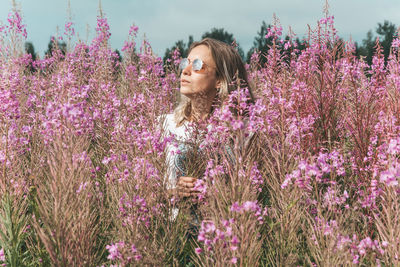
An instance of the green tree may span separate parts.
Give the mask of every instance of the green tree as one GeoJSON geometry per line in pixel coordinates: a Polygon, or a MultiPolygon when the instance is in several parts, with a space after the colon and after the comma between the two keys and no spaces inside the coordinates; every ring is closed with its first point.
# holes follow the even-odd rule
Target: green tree
{"type": "Polygon", "coordinates": [[[375,42],[372,31],[370,30],[369,30],[365,39],[363,39],[362,44],[363,45],[358,45],[358,43],[356,43],[356,55],[359,56],[363,56],[369,65],[370,64],[371,64],[373,55],[375,50],[374,48],[375,46],[375,42]]]}
{"type": "Polygon", "coordinates": [[[384,24],[378,23],[378,27],[376,31],[378,35],[382,36],[381,46],[382,46],[385,58],[387,60],[390,53],[392,42],[396,33],[396,25],[388,21],[384,21],[384,24]]]}
{"type": "Polygon", "coordinates": [[[163,59],[164,64],[166,64],[167,60],[172,58],[172,54],[178,47],[181,57],[187,57],[189,48],[193,42],[193,37],[191,34],[188,39],[188,42],[186,43],[182,40],[178,40],[171,48],[167,48],[163,59]]]}
{"type": "MultiPolygon", "coordinates": [[[[262,24],[259,31],[257,32],[257,36],[254,38],[253,45],[250,49],[247,54],[247,62],[250,62],[251,57],[255,51],[261,52],[261,54],[265,54],[269,51],[269,46],[272,45],[272,41],[273,39],[272,37],[266,38],[265,37],[271,25],[267,25],[265,21],[262,21],[262,24]]],[[[263,64],[265,63],[266,59],[263,55],[260,59],[262,65],[263,64]]]]}
{"type": "Polygon", "coordinates": [[[32,61],[35,61],[37,57],[37,54],[36,54],[34,46],[32,42],[25,42],[25,51],[26,53],[31,55],[32,59],[32,61]]]}
{"type": "Polygon", "coordinates": [[[32,62],[30,62],[28,67],[31,72],[34,72],[35,70],[33,63],[37,58],[37,52],[36,54],[34,46],[32,42],[25,42],[24,46],[25,48],[25,53],[31,55],[32,62]]]}
{"type": "Polygon", "coordinates": [[[114,52],[117,57],[117,60],[120,62],[122,62],[122,57],[120,51],[117,49],[115,49],[114,52]]]}
{"type": "Polygon", "coordinates": [[[56,41],[56,39],[55,37],[51,37],[49,42],[47,51],[45,53],[46,56],[49,57],[52,55],[53,51],[55,48],[56,47],[61,50],[62,54],[64,55],[66,54],[67,46],[65,42],[56,41]]]}
{"type": "Polygon", "coordinates": [[[385,20],[384,23],[378,23],[378,27],[376,28],[376,32],[379,36],[374,36],[371,30],[369,30],[366,37],[362,42],[360,46],[356,43],[356,55],[365,57],[366,62],[371,65],[372,59],[375,52],[377,38],[379,38],[379,42],[383,50],[384,56],[386,61],[390,53],[391,45],[394,37],[396,33],[396,25],[390,22],[385,20]]]}
{"type": "MultiPolygon", "coordinates": [[[[268,51],[273,44],[273,37],[271,36],[267,38],[266,37],[266,36],[268,32],[268,28],[272,28],[272,25],[267,25],[265,21],[262,21],[262,24],[254,39],[253,44],[253,45],[250,49],[247,54],[247,62],[250,63],[251,57],[255,51],[260,52],[261,54],[260,60],[259,64],[264,65],[266,62],[266,56],[265,56],[268,52],[268,51]]],[[[296,48],[299,52],[305,49],[306,48],[306,44],[301,42],[297,37],[294,41],[293,39],[292,42],[296,44],[296,48]]],[[[278,42],[277,43],[278,47],[283,50],[283,46],[282,43],[278,42]]],[[[289,36],[287,36],[283,39],[286,41],[290,40],[289,36]]]]}

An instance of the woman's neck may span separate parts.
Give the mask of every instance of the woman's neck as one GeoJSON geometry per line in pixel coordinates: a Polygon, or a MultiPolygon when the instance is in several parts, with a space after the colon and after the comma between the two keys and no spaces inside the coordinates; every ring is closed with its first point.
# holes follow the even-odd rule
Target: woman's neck
{"type": "Polygon", "coordinates": [[[191,115],[189,119],[191,121],[202,121],[206,119],[210,113],[214,98],[215,98],[215,94],[210,94],[206,95],[197,95],[196,97],[192,98],[191,99],[191,115]]]}

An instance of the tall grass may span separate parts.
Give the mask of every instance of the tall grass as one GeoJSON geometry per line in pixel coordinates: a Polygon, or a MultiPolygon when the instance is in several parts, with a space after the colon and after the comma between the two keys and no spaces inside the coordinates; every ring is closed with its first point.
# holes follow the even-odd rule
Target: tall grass
{"type": "Polygon", "coordinates": [[[199,179],[196,186],[200,193],[197,197],[180,199],[169,190],[166,180],[168,176],[167,151],[177,141],[162,128],[164,115],[171,113],[179,98],[179,51],[174,52],[172,60],[165,65],[153,52],[149,43],[136,44],[137,26],[131,26],[121,62],[108,44],[110,33],[106,17],[100,12],[97,22],[96,36],[89,44],[75,39],[72,21],[67,22],[63,37],[69,41],[69,49],[64,55],[55,43],[53,54],[35,61],[21,50],[26,33],[20,13],[14,8],[5,27],[0,33],[0,261],[9,266],[99,266],[103,265],[202,266],[304,266],[397,265],[399,252],[399,192],[398,177],[400,145],[399,133],[400,73],[398,35],[393,43],[391,55],[386,63],[378,43],[371,67],[355,56],[354,45],[338,39],[333,19],[328,13],[310,30],[305,51],[299,51],[291,40],[281,40],[282,29],[277,20],[267,33],[274,41],[266,55],[254,54],[248,69],[256,101],[249,105],[247,88],[238,88],[221,108],[216,109],[206,124],[191,125],[192,138],[185,153],[190,160],[185,168],[199,179]],[[266,65],[259,65],[259,57],[267,57],[266,65]]]}

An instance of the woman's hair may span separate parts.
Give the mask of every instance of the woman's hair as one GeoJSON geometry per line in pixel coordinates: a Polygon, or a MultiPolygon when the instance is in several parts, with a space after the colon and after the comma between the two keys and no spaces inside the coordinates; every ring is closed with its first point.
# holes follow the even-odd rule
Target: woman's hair
{"type": "MultiPolygon", "coordinates": [[[[254,98],[249,84],[246,70],[241,57],[236,49],[230,45],[220,41],[210,38],[206,38],[200,41],[192,43],[187,54],[189,54],[193,48],[201,45],[205,45],[210,49],[212,57],[216,65],[216,78],[221,81],[221,86],[217,92],[217,96],[216,97],[218,101],[213,102],[222,105],[232,91],[237,90],[239,85],[242,88],[247,87],[249,93],[250,101],[253,102],[254,98]]],[[[181,125],[185,120],[189,120],[191,113],[191,99],[181,94],[179,103],[174,112],[174,117],[177,125],[181,125]]]]}

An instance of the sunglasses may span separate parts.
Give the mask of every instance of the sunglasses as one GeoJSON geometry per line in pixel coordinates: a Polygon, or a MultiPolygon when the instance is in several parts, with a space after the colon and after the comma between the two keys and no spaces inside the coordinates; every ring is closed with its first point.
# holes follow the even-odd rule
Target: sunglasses
{"type": "MultiPolygon", "coordinates": [[[[192,64],[192,70],[198,72],[204,69],[204,66],[208,66],[200,59],[194,59],[192,63],[188,58],[183,58],[181,61],[179,66],[180,70],[183,70],[191,64],[192,64]]],[[[211,67],[210,65],[209,67],[211,67]]]]}

